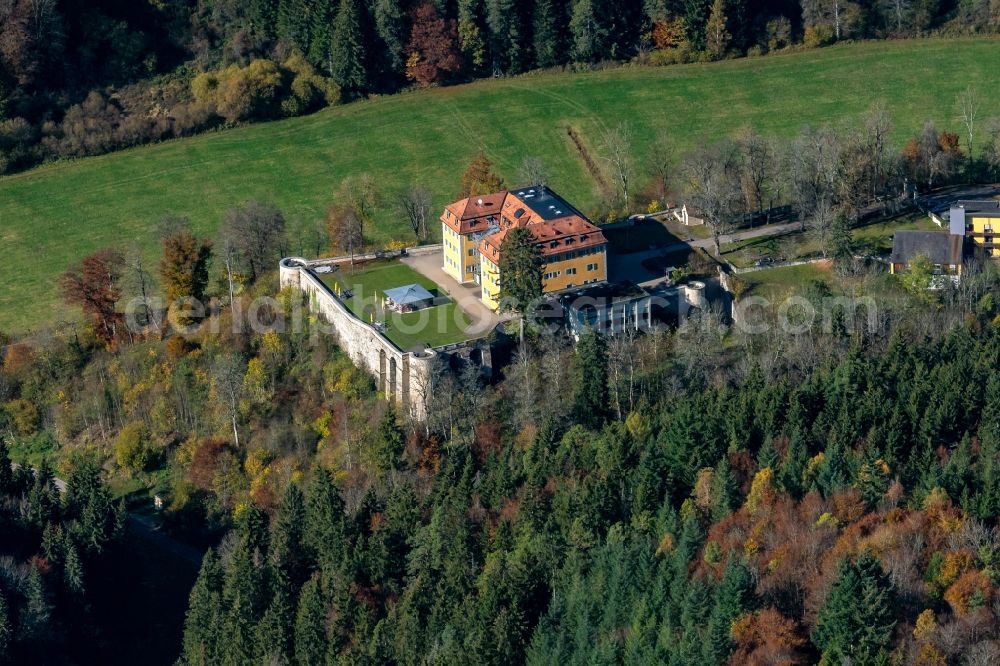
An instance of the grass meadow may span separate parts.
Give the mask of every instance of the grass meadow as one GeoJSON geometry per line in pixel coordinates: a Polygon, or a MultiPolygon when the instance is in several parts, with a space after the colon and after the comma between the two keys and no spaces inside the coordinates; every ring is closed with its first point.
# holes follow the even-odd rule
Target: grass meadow
{"type": "Polygon", "coordinates": [[[375,244],[410,237],[408,226],[392,205],[393,194],[415,182],[432,188],[437,209],[455,194],[464,165],[475,152],[485,151],[513,184],[523,155],[541,156],[548,168],[550,185],[586,210],[596,200],[595,185],[565,129],[572,127],[596,155],[604,131],[626,120],[632,128],[638,163],[645,158],[648,141],[660,130],[672,136],[680,153],[701,141],[722,137],[748,122],[767,135],[788,136],[807,124],[854,123],[874,100],[885,99],[894,121],[893,139],[898,146],[928,118],[957,131],[961,126],[952,100],[970,84],[980,87],[985,115],[1000,115],[1000,87],[988,85],[1000,67],[1000,50],[995,39],[966,39],[859,43],[752,59],[657,68],[632,67],[585,73],[538,74],[377,98],[328,109],[307,117],[242,127],[81,160],[47,165],[25,173],[0,178],[0,330],[22,333],[78,316],[62,307],[56,279],[68,265],[101,246],[137,244],[151,260],[159,255],[154,231],[157,221],[166,214],[189,216],[197,232],[212,238],[226,209],[251,198],[273,201],[285,211],[291,233],[289,252],[307,251],[297,231],[320,221],[338,182],[350,174],[371,173],[385,196],[367,236],[375,244]]]}

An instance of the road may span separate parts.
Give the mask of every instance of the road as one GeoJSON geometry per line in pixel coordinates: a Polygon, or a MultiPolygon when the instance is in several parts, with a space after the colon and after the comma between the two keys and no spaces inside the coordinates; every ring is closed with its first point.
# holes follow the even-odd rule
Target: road
{"type": "MultiPolygon", "coordinates": [[[[612,254],[609,258],[609,278],[614,281],[627,281],[639,284],[662,276],[662,274],[647,269],[642,263],[650,259],[694,248],[701,248],[710,252],[714,251],[715,244],[713,238],[678,242],[658,248],[625,254],[612,254]]],[[[786,223],[767,225],[720,236],[720,245],[758,238],[798,231],[802,228],[798,221],[786,223]]]]}
{"type": "Polygon", "coordinates": [[[961,185],[941,189],[918,197],[918,202],[926,209],[938,213],[947,211],[952,204],[960,200],[975,200],[992,199],[1000,195],[1000,185],[961,185]]]}
{"type": "MultiPolygon", "coordinates": [[[[197,566],[201,563],[204,554],[195,548],[172,537],[162,532],[157,524],[151,518],[137,513],[129,512],[128,517],[128,524],[134,534],[142,540],[147,541],[163,550],[180,559],[197,566]]],[[[67,482],[61,478],[53,477],[53,483],[60,493],[65,493],[68,487],[67,482]]],[[[18,470],[20,465],[16,463],[11,463],[12,469],[18,470]]]]}

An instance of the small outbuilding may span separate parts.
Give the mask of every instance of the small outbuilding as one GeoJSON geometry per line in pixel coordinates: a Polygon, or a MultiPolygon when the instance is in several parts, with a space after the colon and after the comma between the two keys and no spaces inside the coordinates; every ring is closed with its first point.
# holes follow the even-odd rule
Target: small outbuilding
{"type": "Polygon", "coordinates": [[[384,294],[388,302],[386,306],[405,312],[422,309],[431,305],[434,299],[434,295],[425,288],[417,284],[412,284],[385,290],[384,294]]]}

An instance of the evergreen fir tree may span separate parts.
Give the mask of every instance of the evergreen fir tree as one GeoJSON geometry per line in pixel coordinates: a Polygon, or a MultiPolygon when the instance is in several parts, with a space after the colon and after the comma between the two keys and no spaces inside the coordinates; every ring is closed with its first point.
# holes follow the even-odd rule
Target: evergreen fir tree
{"type": "Polygon", "coordinates": [[[345,558],[347,539],[343,500],[328,471],[322,468],[316,468],[307,494],[304,542],[313,553],[322,570],[328,573],[337,570],[345,558]]]}
{"type": "Polygon", "coordinates": [[[838,572],[838,577],[818,614],[816,626],[812,634],[813,643],[820,649],[826,658],[835,662],[842,662],[849,659],[857,663],[872,663],[883,649],[888,648],[894,627],[893,612],[895,601],[894,592],[877,559],[865,550],[859,557],[856,564],[845,558],[841,563],[838,572]]]}
{"type": "Polygon", "coordinates": [[[367,81],[365,63],[365,47],[361,21],[362,9],[358,0],[340,0],[339,8],[334,22],[331,49],[331,57],[332,65],[331,76],[345,94],[361,94],[367,89],[367,81]]]}
{"type": "Polygon", "coordinates": [[[254,647],[255,663],[264,664],[290,664],[291,637],[290,633],[293,620],[291,609],[282,594],[276,594],[259,622],[254,629],[254,647]]]}
{"type": "Polygon", "coordinates": [[[6,496],[14,492],[13,473],[11,466],[11,461],[7,444],[4,438],[0,436],[0,497],[6,496]]]}
{"type": "Polygon", "coordinates": [[[219,619],[221,600],[222,571],[214,550],[209,549],[204,556],[198,576],[190,594],[184,629],[181,662],[189,666],[206,666],[217,662],[219,634],[221,630],[219,619]]]}
{"type": "Polygon", "coordinates": [[[565,18],[562,14],[564,5],[556,0],[539,0],[534,6],[533,17],[533,27],[535,62],[538,67],[544,68],[553,67],[563,63],[565,49],[563,36],[566,30],[565,18]]]}
{"type": "Polygon", "coordinates": [[[483,0],[458,0],[458,20],[457,27],[460,49],[466,63],[471,64],[472,71],[476,73],[485,73],[486,64],[486,42],[484,36],[483,16],[485,11],[483,5],[483,0]]]}
{"type": "Polygon", "coordinates": [[[308,563],[306,559],[303,544],[303,533],[306,527],[306,512],[304,496],[296,483],[289,483],[275,517],[271,538],[271,560],[276,581],[276,586],[281,588],[280,595],[290,595],[297,591],[308,575],[308,563]]]}
{"type": "Polygon", "coordinates": [[[40,640],[47,634],[49,629],[48,625],[52,609],[41,573],[37,565],[33,564],[29,570],[25,585],[25,601],[21,611],[18,623],[21,641],[34,640],[40,640]]]}
{"type": "Polygon", "coordinates": [[[323,3],[316,3],[312,0],[279,0],[277,11],[277,35],[303,54],[309,53],[311,42],[311,32],[313,17],[310,11],[311,6],[323,3]]]}
{"type": "Polygon", "coordinates": [[[765,468],[776,469],[779,461],[779,456],[777,450],[771,437],[767,437],[758,452],[757,457],[758,468],[761,469],[765,468]]]}
{"type": "Polygon", "coordinates": [[[395,409],[390,405],[384,412],[379,424],[374,443],[373,461],[377,469],[383,474],[400,469],[403,462],[403,455],[405,451],[405,436],[398,422],[395,409]]]}
{"type": "Polygon", "coordinates": [[[753,610],[755,603],[754,584],[752,576],[746,566],[729,558],[721,580],[716,590],[713,608],[707,624],[704,646],[702,653],[706,664],[724,664],[732,649],[732,643],[730,631],[733,622],[748,611],[753,610]]]}
{"type": "Polygon", "coordinates": [[[531,230],[525,227],[516,227],[507,231],[502,243],[499,269],[502,276],[500,287],[500,309],[521,313],[523,319],[527,311],[542,295],[542,255],[531,230]]]}
{"type": "Polygon", "coordinates": [[[13,641],[13,629],[9,610],[4,593],[0,589],[0,664],[8,664],[11,658],[11,652],[13,641]]]}
{"type": "Polygon", "coordinates": [[[384,46],[385,60],[385,72],[397,76],[404,71],[407,24],[404,7],[404,3],[400,0],[373,0],[372,9],[376,33],[384,46]]]}
{"type": "Polygon", "coordinates": [[[70,541],[65,548],[65,561],[63,567],[64,584],[69,592],[78,599],[82,599],[85,593],[84,572],[76,547],[70,541]]]}
{"type": "Polygon", "coordinates": [[[737,508],[739,504],[739,487],[730,467],[728,456],[723,455],[712,476],[711,497],[711,517],[713,522],[717,522],[737,508]]]}
{"type": "Polygon", "coordinates": [[[294,642],[294,651],[296,662],[301,666],[313,666],[323,663],[327,643],[325,627],[326,617],[326,606],[324,602],[320,575],[316,574],[303,585],[299,597],[299,601],[295,619],[294,642]]]}
{"type": "Polygon", "coordinates": [[[606,344],[604,338],[594,330],[588,328],[581,335],[575,351],[573,362],[573,405],[574,415],[577,421],[589,427],[599,427],[606,415],[608,403],[608,385],[606,344]]]}
{"type": "Polygon", "coordinates": [[[800,430],[796,429],[792,436],[784,459],[779,470],[778,479],[780,486],[793,497],[797,498],[802,496],[805,492],[804,481],[809,461],[808,452],[800,430]]]}

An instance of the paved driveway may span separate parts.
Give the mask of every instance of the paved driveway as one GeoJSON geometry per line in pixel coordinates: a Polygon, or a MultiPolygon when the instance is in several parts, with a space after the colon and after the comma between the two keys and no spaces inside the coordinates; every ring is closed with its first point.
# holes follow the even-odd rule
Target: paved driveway
{"type": "Polygon", "coordinates": [[[400,259],[403,263],[434,282],[458,304],[470,318],[471,322],[464,332],[471,338],[482,336],[489,332],[500,322],[510,318],[509,316],[499,316],[482,303],[479,284],[461,284],[445,273],[441,265],[442,257],[440,251],[431,253],[411,254],[400,259]]]}
{"type": "MultiPolygon", "coordinates": [[[[710,237],[686,242],[678,242],[658,248],[625,254],[609,253],[609,279],[613,281],[628,281],[638,283],[646,282],[663,276],[658,272],[652,271],[643,266],[643,262],[649,259],[695,248],[703,248],[711,254],[714,254],[714,239],[710,237]]],[[[721,245],[767,236],[778,235],[800,230],[802,225],[796,222],[769,225],[722,235],[719,240],[721,245]]]]}

